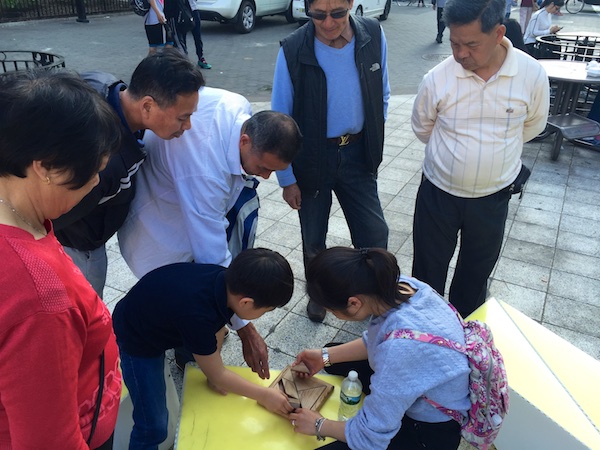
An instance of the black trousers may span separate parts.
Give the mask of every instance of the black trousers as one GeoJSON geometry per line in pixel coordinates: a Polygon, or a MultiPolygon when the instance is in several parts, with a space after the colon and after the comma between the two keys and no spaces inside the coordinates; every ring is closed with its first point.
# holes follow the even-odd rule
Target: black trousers
{"type": "Polygon", "coordinates": [[[479,198],[462,198],[451,195],[434,186],[430,181],[423,177],[417,196],[414,216],[413,231],[414,256],[412,276],[429,284],[440,294],[444,295],[448,268],[460,236],[460,247],[455,270],[449,292],[449,299],[464,318],[485,302],[487,287],[487,282],[500,253],[508,210],[509,193],[506,189],[491,195],[479,198]]]}
{"type": "Polygon", "coordinates": [[[444,8],[437,7],[436,11],[437,13],[437,17],[436,15],[437,21],[437,36],[441,38],[446,27],[445,23],[443,19],[443,12],[444,8]]]}
{"type": "MultiPolygon", "coordinates": [[[[454,420],[438,423],[432,423],[417,421],[405,415],[402,419],[402,425],[399,431],[389,444],[388,450],[456,450],[460,443],[460,425],[454,420]]],[[[366,360],[335,364],[325,369],[330,374],[346,376],[350,370],[356,370],[363,385],[363,391],[367,396],[370,392],[370,378],[373,372],[366,360]]],[[[328,450],[347,450],[351,448],[345,443],[336,441],[320,448],[328,450]]],[[[326,347],[338,345],[340,343],[329,343],[326,347]]]]}

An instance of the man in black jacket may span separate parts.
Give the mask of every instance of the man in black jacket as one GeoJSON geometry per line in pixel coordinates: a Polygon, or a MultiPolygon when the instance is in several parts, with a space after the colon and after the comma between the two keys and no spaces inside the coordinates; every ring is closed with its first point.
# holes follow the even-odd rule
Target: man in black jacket
{"type": "Polygon", "coordinates": [[[190,118],[197,106],[199,89],[205,84],[199,69],[178,51],[166,49],[143,59],[133,73],[129,87],[108,73],[96,72],[81,73],[82,77],[103,96],[119,115],[121,122],[120,132],[122,136],[121,150],[111,158],[107,166],[100,174],[100,182],[76,207],[53,222],[56,236],[101,298],[106,279],[107,263],[105,244],[121,226],[126,217],[135,192],[135,175],[146,156],[143,139],[144,130],[150,129],[163,139],[172,139],[180,136],[191,127],[190,118]]]}
{"type": "MultiPolygon", "coordinates": [[[[292,115],[304,135],[303,148],[293,162],[290,170],[277,172],[279,184],[284,188],[283,197],[292,208],[299,210],[305,266],[314,255],[325,248],[333,191],[339,201],[350,230],[352,244],[356,247],[387,247],[388,232],[377,190],[377,170],[382,160],[385,116],[390,91],[387,73],[387,48],[384,34],[377,20],[350,15],[354,0],[307,0],[307,15],[313,19],[283,40],[276,64],[272,97],[272,109],[292,115]]],[[[318,323],[324,320],[326,310],[310,300],[307,306],[308,317],[318,323]]]]}

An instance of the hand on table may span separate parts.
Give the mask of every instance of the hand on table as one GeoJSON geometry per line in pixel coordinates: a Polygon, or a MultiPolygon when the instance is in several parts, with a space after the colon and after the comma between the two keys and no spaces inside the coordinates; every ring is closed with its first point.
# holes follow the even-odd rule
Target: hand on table
{"type": "Polygon", "coordinates": [[[322,417],[320,413],[313,411],[309,409],[301,408],[297,408],[289,415],[289,419],[291,424],[294,428],[294,432],[303,434],[308,435],[316,435],[315,423],[318,418],[322,417]]]}

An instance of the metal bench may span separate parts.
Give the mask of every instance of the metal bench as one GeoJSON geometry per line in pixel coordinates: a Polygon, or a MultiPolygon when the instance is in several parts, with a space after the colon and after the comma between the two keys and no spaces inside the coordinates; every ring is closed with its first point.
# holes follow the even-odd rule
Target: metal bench
{"type": "Polygon", "coordinates": [[[548,125],[556,130],[557,134],[552,150],[551,156],[552,160],[557,160],[562,144],[563,138],[571,140],[592,136],[600,134],[600,124],[592,119],[587,118],[575,113],[567,113],[554,115],[548,117],[548,125]]]}

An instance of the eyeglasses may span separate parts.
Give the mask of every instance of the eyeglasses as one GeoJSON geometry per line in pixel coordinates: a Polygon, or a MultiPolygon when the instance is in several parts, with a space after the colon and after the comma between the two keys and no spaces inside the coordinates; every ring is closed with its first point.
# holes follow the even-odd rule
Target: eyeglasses
{"type": "Polygon", "coordinates": [[[317,12],[307,11],[306,14],[307,16],[319,21],[322,21],[326,19],[328,15],[333,19],[340,19],[346,17],[350,9],[344,9],[346,10],[334,11],[328,13],[324,12],[317,12]]]}

